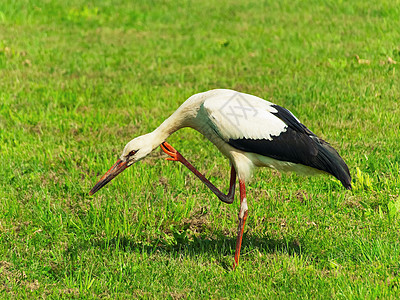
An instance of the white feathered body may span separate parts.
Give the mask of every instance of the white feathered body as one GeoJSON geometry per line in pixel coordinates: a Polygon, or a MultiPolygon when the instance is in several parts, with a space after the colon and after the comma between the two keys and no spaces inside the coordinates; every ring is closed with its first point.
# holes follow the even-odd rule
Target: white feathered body
{"type": "MultiPolygon", "coordinates": [[[[288,125],[274,114],[278,112],[274,106],[275,104],[255,96],[231,90],[217,89],[193,95],[181,105],[177,111],[161,125],[156,131],[164,131],[166,137],[182,127],[190,127],[198,131],[213,143],[233,164],[240,178],[247,180],[251,178],[254,167],[267,167],[286,172],[291,171],[308,175],[325,172],[302,164],[277,159],[251,152],[238,149],[229,144],[229,140],[239,140],[243,138],[262,141],[272,141],[287,130],[288,125]]],[[[299,122],[297,118],[291,114],[294,119],[299,122]]]]}

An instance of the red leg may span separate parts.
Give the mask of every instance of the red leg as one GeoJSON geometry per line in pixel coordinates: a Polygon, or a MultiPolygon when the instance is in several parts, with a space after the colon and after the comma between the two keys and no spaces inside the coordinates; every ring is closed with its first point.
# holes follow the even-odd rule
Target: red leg
{"type": "Polygon", "coordinates": [[[242,241],[245,223],[248,215],[248,209],[246,196],[245,183],[240,179],[239,178],[240,194],[240,209],[238,217],[239,217],[238,230],[235,255],[235,261],[233,265],[233,269],[235,269],[239,264],[239,260],[242,241]]]}
{"type": "Polygon", "coordinates": [[[217,188],[202,174],[192,165],[175,149],[171,145],[164,141],[160,146],[163,151],[170,156],[167,160],[175,161],[179,161],[184,165],[198,177],[222,202],[230,204],[233,203],[235,190],[236,174],[236,170],[232,165],[231,170],[231,174],[229,191],[227,195],[223,193],[217,188]]]}

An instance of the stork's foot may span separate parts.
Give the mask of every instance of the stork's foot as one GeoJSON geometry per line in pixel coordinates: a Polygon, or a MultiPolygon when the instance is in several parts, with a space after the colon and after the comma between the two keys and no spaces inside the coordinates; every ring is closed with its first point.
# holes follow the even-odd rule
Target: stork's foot
{"type": "Polygon", "coordinates": [[[167,158],[167,160],[174,161],[181,161],[182,156],[181,155],[181,154],[168,143],[167,142],[163,142],[160,146],[163,151],[168,155],[171,156],[167,158]]]}

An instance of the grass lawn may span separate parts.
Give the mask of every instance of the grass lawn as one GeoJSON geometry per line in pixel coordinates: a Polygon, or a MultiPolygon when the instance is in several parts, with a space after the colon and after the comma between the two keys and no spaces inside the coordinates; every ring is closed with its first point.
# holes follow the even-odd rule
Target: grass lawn
{"type": "MultiPolygon", "coordinates": [[[[144,298],[219,298],[232,299],[278,298],[397,299],[400,295],[400,30],[400,1],[295,1],[250,0],[220,1],[82,1],[5,0],[0,2],[0,232],[0,298],[106,298],[121,299],[144,298]],[[87,194],[99,178],[117,159],[130,139],[153,130],[192,94],[215,88],[229,88],[256,95],[290,109],[309,128],[336,148],[348,164],[353,177],[353,191],[346,191],[334,177],[301,177],[260,168],[248,186],[249,216],[245,229],[240,268],[230,272],[235,249],[238,199],[230,206],[222,203],[182,165],[164,160],[165,155],[158,148],[151,156],[130,168],[92,197],[87,194]]],[[[182,129],[167,140],[224,192],[229,182],[229,163],[211,143],[191,129],[182,129]]]]}

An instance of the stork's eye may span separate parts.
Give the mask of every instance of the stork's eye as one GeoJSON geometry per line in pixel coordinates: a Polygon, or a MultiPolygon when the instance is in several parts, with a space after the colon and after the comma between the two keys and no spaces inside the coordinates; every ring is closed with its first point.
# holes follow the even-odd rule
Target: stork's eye
{"type": "Polygon", "coordinates": [[[128,156],[132,156],[138,151],[135,150],[133,150],[129,152],[128,156]]]}

